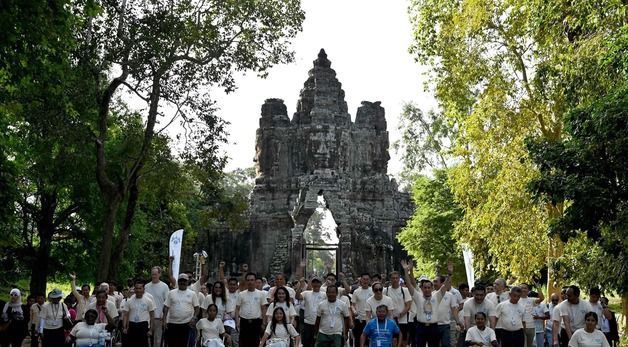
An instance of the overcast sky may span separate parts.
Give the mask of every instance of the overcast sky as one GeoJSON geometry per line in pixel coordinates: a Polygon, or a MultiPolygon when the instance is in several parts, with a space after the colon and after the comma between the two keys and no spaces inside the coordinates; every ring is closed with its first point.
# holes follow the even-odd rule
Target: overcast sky
{"type": "MultiPolygon", "coordinates": [[[[433,97],[424,91],[424,69],[414,62],[408,50],[412,38],[411,27],[407,14],[407,2],[400,0],[381,1],[369,0],[304,0],[302,4],[306,14],[303,30],[293,41],[292,48],[296,54],[295,63],[273,67],[265,80],[252,74],[236,78],[237,90],[227,95],[220,91],[212,91],[221,116],[231,123],[228,128],[230,143],[223,148],[230,159],[226,170],[254,166],[255,132],[258,126],[261,106],[266,98],[284,99],[290,118],[295,111],[299,92],[320,49],[325,49],[346,95],[349,112],[354,120],[357,108],[362,100],[381,101],[386,113],[391,144],[399,138],[398,119],[403,103],[409,101],[416,102],[425,111],[436,106],[433,97]]],[[[402,168],[398,155],[390,150],[391,159],[388,170],[390,174],[397,174],[402,168]]]]}

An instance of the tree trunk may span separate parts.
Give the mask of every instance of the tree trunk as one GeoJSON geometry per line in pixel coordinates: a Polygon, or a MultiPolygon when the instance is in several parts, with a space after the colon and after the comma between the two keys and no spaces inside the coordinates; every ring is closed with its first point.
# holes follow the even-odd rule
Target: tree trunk
{"type": "Polygon", "coordinates": [[[103,226],[103,237],[96,280],[99,281],[107,281],[109,278],[110,261],[112,252],[114,231],[115,228],[117,212],[119,208],[121,200],[121,195],[117,194],[106,200],[106,206],[102,224],[103,226]]]}
{"type": "Polygon", "coordinates": [[[46,289],[49,262],[50,258],[52,238],[55,232],[54,217],[57,206],[57,197],[56,192],[41,192],[40,202],[41,206],[40,215],[37,221],[37,230],[39,237],[39,244],[34,253],[35,256],[32,263],[31,274],[31,280],[29,288],[32,293],[45,293],[46,289]]]}
{"type": "Polygon", "coordinates": [[[117,245],[112,255],[109,268],[109,278],[116,279],[119,273],[119,267],[123,259],[125,250],[128,246],[130,233],[139,195],[139,191],[138,187],[137,178],[135,178],[131,184],[129,193],[124,222],[119,234],[117,245]]]}

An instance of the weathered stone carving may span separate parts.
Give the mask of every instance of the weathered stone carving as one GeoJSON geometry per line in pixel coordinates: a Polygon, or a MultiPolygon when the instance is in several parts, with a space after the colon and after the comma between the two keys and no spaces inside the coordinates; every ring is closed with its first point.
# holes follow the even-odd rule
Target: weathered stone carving
{"type": "Polygon", "coordinates": [[[338,225],[340,270],[354,275],[362,271],[391,271],[402,252],[394,237],[412,213],[412,204],[408,194],[399,192],[396,182],[387,176],[388,152],[389,142],[384,109],[379,102],[363,101],[357,112],[355,122],[351,121],[341,84],[337,79],[325,52],[321,50],[300,93],[297,109],[291,120],[288,116],[286,107],[281,99],[267,99],[261,109],[260,126],[256,134],[256,183],[251,199],[251,228],[250,237],[251,263],[255,270],[265,273],[281,271],[292,272],[303,258],[303,229],[317,206],[317,195],[322,194],[338,225]]]}

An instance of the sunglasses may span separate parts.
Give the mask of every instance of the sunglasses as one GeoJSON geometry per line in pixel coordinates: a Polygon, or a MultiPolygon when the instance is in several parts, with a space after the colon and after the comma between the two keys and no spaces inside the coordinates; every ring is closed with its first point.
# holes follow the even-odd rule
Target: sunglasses
{"type": "Polygon", "coordinates": [[[13,293],[9,295],[13,297],[17,297],[20,295],[13,293]]]}
{"type": "Polygon", "coordinates": [[[374,287],[373,292],[382,292],[383,290],[383,288],[375,288],[374,287]]]}

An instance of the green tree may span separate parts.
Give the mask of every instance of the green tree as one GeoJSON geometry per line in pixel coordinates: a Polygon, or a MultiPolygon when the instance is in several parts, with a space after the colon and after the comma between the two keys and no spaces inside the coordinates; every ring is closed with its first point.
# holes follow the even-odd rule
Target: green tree
{"type": "Polygon", "coordinates": [[[94,132],[96,152],[97,180],[102,196],[104,211],[102,222],[103,237],[98,269],[98,279],[105,279],[115,274],[119,260],[123,258],[136,205],[141,174],[152,147],[154,137],[163,130],[157,124],[169,124],[179,119],[190,133],[183,158],[206,166],[207,170],[221,170],[223,162],[216,156],[216,150],[221,140],[223,122],[216,116],[205,87],[212,85],[223,86],[228,92],[234,88],[233,72],[251,70],[264,75],[270,66],[292,60],[293,56],[287,49],[288,40],[300,30],[304,16],[298,0],[272,1],[255,1],[249,0],[210,2],[161,0],[149,2],[103,2],[90,13],[95,16],[86,22],[83,34],[85,38],[83,55],[80,59],[94,74],[93,86],[99,90],[94,102],[98,107],[98,114],[94,122],[94,132]],[[116,94],[124,88],[146,104],[145,124],[139,153],[132,164],[117,177],[110,173],[106,149],[109,133],[110,117],[116,94]],[[125,198],[127,221],[116,231],[116,216],[125,198]],[[168,108],[176,110],[173,114],[167,114],[168,108]]]}
{"type": "Polygon", "coordinates": [[[412,187],[412,195],[416,208],[412,217],[397,237],[399,241],[410,256],[417,260],[417,270],[428,275],[436,275],[435,269],[446,269],[449,260],[453,262],[456,270],[454,277],[458,280],[464,280],[465,276],[464,263],[461,249],[454,235],[454,225],[461,220],[463,215],[463,209],[454,201],[454,197],[447,181],[447,169],[438,169],[433,171],[433,178],[426,176],[418,176],[415,180],[412,187]]]}
{"type": "Polygon", "coordinates": [[[628,293],[628,201],[628,132],[628,87],[624,87],[617,92],[596,101],[590,106],[570,111],[565,118],[565,131],[569,136],[563,141],[532,140],[527,144],[532,157],[539,169],[541,175],[530,183],[530,189],[540,199],[554,205],[567,201],[564,214],[551,224],[551,231],[559,236],[564,241],[573,240],[574,254],[566,253],[568,259],[561,259],[565,274],[581,283],[600,285],[623,294],[628,293]],[[604,268],[609,272],[602,272],[599,268],[604,268]],[[585,240],[581,234],[587,235],[585,240]]]}
{"type": "Polygon", "coordinates": [[[443,116],[457,130],[453,156],[461,163],[451,170],[449,182],[456,200],[464,207],[464,217],[456,226],[456,235],[463,242],[468,243],[486,272],[491,266],[500,273],[528,280],[543,267],[553,264],[546,258],[556,259],[562,253],[561,244],[556,238],[547,238],[548,221],[561,215],[563,206],[537,203],[526,190],[527,183],[538,175],[525,149],[525,139],[532,135],[554,140],[562,139],[562,115],[570,109],[585,104],[617,86],[616,71],[608,65],[600,64],[612,47],[609,43],[617,38],[626,22],[625,6],[618,0],[602,1],[591,7],[589,2],[555,1],[455,1],[419,0],[411,2],[410,15],[414,28],[414,43],[410,50],[419,62],[431,66],[430,79],[443,116]],[[538,251],[549,245],[549,252],[538,251]]]}

